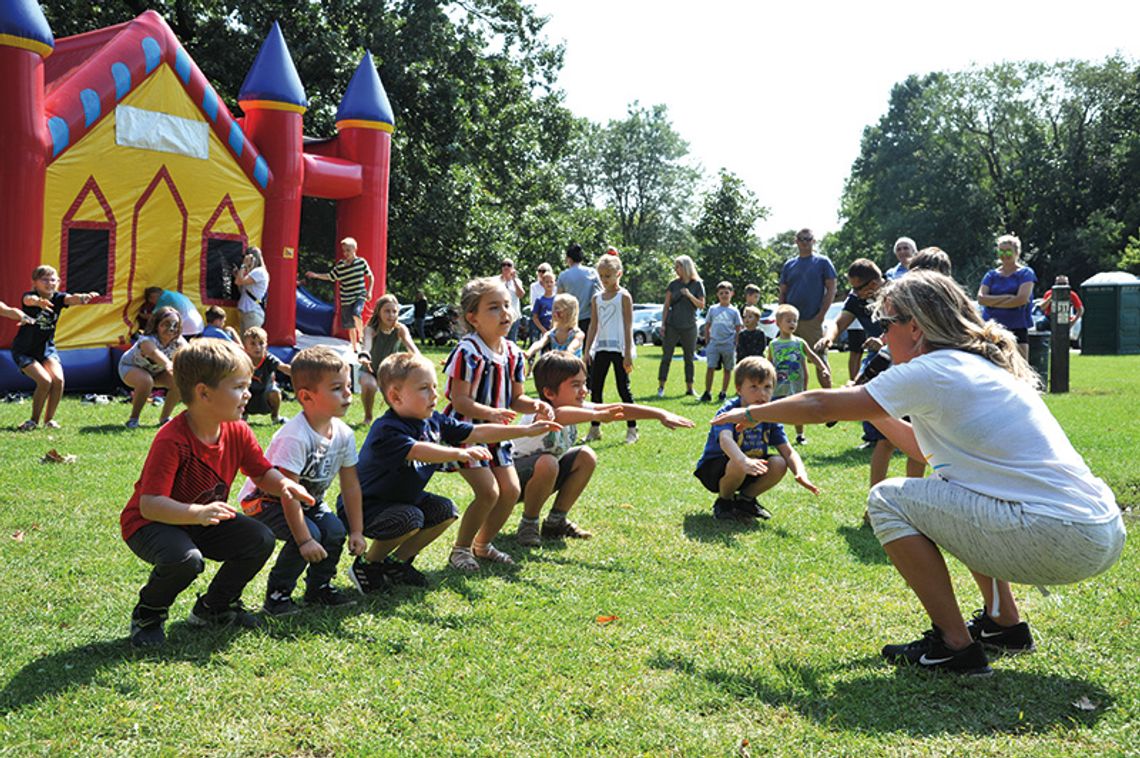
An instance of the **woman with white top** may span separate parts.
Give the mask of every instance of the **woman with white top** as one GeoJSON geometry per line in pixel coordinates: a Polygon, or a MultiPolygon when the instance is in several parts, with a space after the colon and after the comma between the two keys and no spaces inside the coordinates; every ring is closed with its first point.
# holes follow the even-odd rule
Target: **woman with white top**
{"type": "Polygon", "coordinates": [[[266,316],[264,308],[270,280],[269,273],[264,264],[262,253],[258,247],[250,247],[247,251],[241,267],[235,272],[234,280],[241,290],[241,295],[238,303],[241,331],[243,335],[248,328],[263,326],[266,316]]]}
{"type": "Polygon", "coordinates": [[[1027,623],[1021,620],[1009,582],[1042,585],[1072,583],[1106,571],[1119,557],[1126,537],[1121,512],[1110,489],[1091,472],[1039,395],[1039,380],[1017,348],[1015,337],[995,322],[983,322],[965,293],[951,278],[932,271],[914,271],[885,285],[876,314],[895,365],[863,386],[809,392],[767,404],[749,406],[716,418],[712,423],[819,423],[831,420],[869,420],[912,458],[929,461],[934,473],[926,479],[887,479],[871,489],[868,505],[872,525],[888,556],[919,598],[933,625],[917,642],[883,647],[882,656],[891,662],[974,675],[991,674],[984,649],[1028,653],[1035,645],[1027,623]],[[961,614],[940,548],[958,558],[972,571],[985,605],[968,623],[961,614]]]}

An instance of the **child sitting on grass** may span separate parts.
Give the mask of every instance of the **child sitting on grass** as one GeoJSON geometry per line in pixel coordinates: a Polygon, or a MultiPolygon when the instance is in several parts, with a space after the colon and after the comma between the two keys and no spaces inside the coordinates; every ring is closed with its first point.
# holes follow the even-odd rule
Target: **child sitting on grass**
{"type": "Polygon", "coordinates": [[[242,337],[242,344],[253,366],[253,373],[249,389],[251,398],[245,410],[245,418],[255,414],[270,414],[273,423],[280,425],[288,420],[280,415],[282,396],[275,380],[276,371],[280,371],[287,376],[291,376],[291,367],[269,352],[267,346],[267,332],[259,327],[251,327],[245,331],[242,337]]]}
{"type": "MultiPolygon", "coordinates": [[[[566,517],[587,486],[596,467],[597,455],[588,445],[576,446],[578,422],[606,422],[624,419],[650,419],[659,421],[668,429],[693,427],[693,421],[660,408],[631,404],[594,405],[586,402],[586,366],[580,358],[563,351],[554,351],[542,355],[535,364],[533,373],[537,395],[551,404],[555,411],[555,419],[563,428],[538,437],[520,440],[515,445],[515,462],[518,473],[524,510],[517,532],[517,542],[524,546],[538,546],[542,539],[574,538],[585,539],[593,536],[566,517]],[[558,493],[547,517],[540,527],[539,519],[544,504],[554,492],[558,493]]],[[[534,418],[526,414],[519,423],[529,424],[534,418]]]]}
{"type": "Polygon", "coordinates": [[[291,362],[293,386],[303,411],[276,431],[266,452],[267,459],[288,478],[302,483],[316,502],[304,508],[292,501],[284,501],[259,489],[253,481],[248,479],[239,497],[244,513],[267,525],[284,544],[269,575],[263,607],[265,613],[277,617],[292,615],[301,609],[291,598],[294,587],[308,564],[304,600],[307,605],[338,606],[355,603],[354,598],[331,585],[345,542],[346,526],[322,500],[335,476],[338,480],[347,518],[350,554],[359,555],[365,550],[355,435],[342,419],[352,402],[350,368],[336,352],[326,347],[311,347],[298,352],[291,362]]]}
{"type": "Polygon", "coordinates": [[[203,555],[222,563],[204,595],[198,597],[188,619],[192,625],[260,627],[265,623],[242,607],[241,593],[273,553],[274,535],[264,524],[239,513],[227,503],[230,487],[238,470],[252,478],[259,488],[286,501],[314,502],[303,486],[290,480],[268,462],[250,428],[241,421],[252,369],[249,358],[236,344],[218,340],[197,340],[174,355],[174,373],[187,410],[158,430],[133,494],[120,516],[121,533],[129,548],[140,558],[154,567],[132,613],[130,639],[133,646],[157,646],[166,642],[163,627],[173,600],[205,569],[203,555]]]}
{"type": "MultiPolygon", "coordinates": [[[[435,411],[438,396],[435,370],[431,361],[417,353],[396,353],[386,358],[379,366],[378,380],[389,409],[374,422],[360,451],[358,471],[363,503],[363,534],[373,541],[367,552],[353,563],[348,574],[361,593],[376,592],[398,584],[427,587],[427,578],[411,564],[419,553],[445,531],[459,516],[453,501],[424,490],[443,462],[472,463],[489,461],[493,455],[479,443],[496,443],[523,436],[535,436],[560,429],[554,422],[540,421],[524,426],[489,423],[474,424],[435,411]]],[[[337,502],[343,514],[344,498],[337,502]]]]}
{"type": "MultiPolygon", "coordinates": [[[[817,355],[803,338],[794,334],[798,324],[799,312],[795,306],[788,304],[781,304],[776,310],[775,316],[779,334],[768,345],[768,359],[775,368],[775,391],[773,397],[777,399],[804,392],[808,386],[807,362],[811,361],[816,366],[819,377],[830,388],[830,370],[826,363],[817,355]]],[[[797,424],[796,429],[796,444],[806,444],[803,424],[797,424]]]]}
{"type": "MultiPolygon", "coordinates": [[[[796,482],[814,494],[820,491],[809,479],[799,456],[787,441],[782,425],[775,423],[764,423],[742,431],[729,424],[715,425],[715,419],[694,474],[709,491],[718,494],[714,504],[714,515],[716,519],[737,520],[753,518],[770,519],[771,513],[757,502],[757,496],[775,486],[790,469],[796,482]]],[[[741,407],[770,402],[774,391],[776,372],[770,361],[757,357],[749,357],[739,362],[735,368],[734,379],[737,395],[719,410],[718,416],[741,407]]]]}

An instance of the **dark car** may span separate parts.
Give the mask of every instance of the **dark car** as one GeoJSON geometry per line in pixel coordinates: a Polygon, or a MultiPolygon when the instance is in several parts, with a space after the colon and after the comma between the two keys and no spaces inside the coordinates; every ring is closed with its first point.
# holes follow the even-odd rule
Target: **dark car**
{"type": "Polygon", "coordinates": [[[633,320],[632,324],[633,340],[635,345],[642,345],[652,342],[660,343],[660,317],[661,313],[659,309],[642,308],[633,310],[633,320]]]}

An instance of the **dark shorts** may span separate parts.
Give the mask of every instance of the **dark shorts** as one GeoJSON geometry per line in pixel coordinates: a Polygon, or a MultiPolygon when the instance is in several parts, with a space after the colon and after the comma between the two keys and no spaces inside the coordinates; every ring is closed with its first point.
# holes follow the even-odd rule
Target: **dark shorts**
{"type": "Polygon", "coordinates": [[[44,346],[41,355],[37,355],[28,353],[20,353],[12,352],[12,359],[21,371],[25,368],[33,364],[38,363],[43,364],[52,359],[59,361],[58,351],[52,342],[44,346]]]}
{"type": "MultiPolygon", "coordinates": [[[[364,535],[369,538],[383,540],[392,539],[405,535],[414,530],[427,529],[459,516],[458,510],[451,500],[431,493],[423,493],[417,503],[411,504],[376,499],[364,498],[363,506],[364,535]]],[[[348,523],[342,501],[338,500],[338,515],[343,522],[348,523]]]]}
{"type": "Polygon", "coordinates": [[[366,301],[362,298],[351,302],[341,304],[340,312],[342,325],[342,328],[347,329],[352,328],[354,324],[354,319],[362,317],[365,302],[366,301]]]}
{"type": "Polygon", "coordinates": [[[275,382],[271,382],[262,391],[252,395],[246,406],[245,412],[247,415],[264,414],[268,414],[272,412],[268,402],[267,397],[270,392],[279,392],[278,388],[275,382]]]}
{"type": "Polygon", "coordinates": [[[1028,335],[1028,328],[1020,328],[1018,329],[1012,329],[1008,330],[1015,336],[1017,344],[1029,344],[1028,335]]]}
{"type": "MultiPolygon", "coordinates": [[[[709,492],[719,493],[721,480],[724,476],[727,468],[728,458],[724,456],[718,456],[707,461],[699,466],[693,474],[709,492]]],[[[742,490],[761,478],[757,476],[750,475],[745,477],[744,481],[740,484],[738,489],[742,490]]]]}
{"type": "MultiPolygon", "coordinates": [[[[533,476],[538,459],[542,456],[553,454],[543,452],[539,452],[514,459],[514,463],[519,477],[520,489],[519,502],[522,502],[526,486],[533,476]]],[[[574,447],[561,455],[558,459],[558,470],[553,491],[559,491],[562,487],[570,474],[575,460],[582,448],[574,447]]]]}
{"type": "Polygon", "coordinates": [[[883,440],[888,438],[872,424],[870,422],[862,421],[863,431],[862,439],[866,442],[872,443],[883,440]]]}

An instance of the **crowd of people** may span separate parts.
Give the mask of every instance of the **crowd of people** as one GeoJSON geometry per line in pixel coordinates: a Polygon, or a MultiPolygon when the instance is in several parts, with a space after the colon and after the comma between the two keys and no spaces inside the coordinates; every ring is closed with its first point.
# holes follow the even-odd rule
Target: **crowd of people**
{"type": "MultiPolygon", "coordinates": [[[[673,430],[694,422],[657,406],[634,404],[628,379],[636,361],[630,292],[622,286],[623,260],[612,247],[590,267],[580,246],[569,246],[561,275],[543,263],[530,289],[529,349],[519,347],[521,299],[528,294],[511,260],[502,261],[500,275],[472,280],[461,289],[459,312],[465,333],[445,360],[442,411],[434,364],[421,354],[392,294],[381,297],[366,325],[361,318],[375,282],[350,237],[340,245],[344,256],[324,278],[339,282],[340,314],[357,363],[368,433],[359,450],[345,418],[352,401],[352,365],[329,347],[306,348],[286,364],[269,353],[263,324],[268,278],[260,252],[251,248],[234,280],[242,289],[241,334],[225,327],[225,310],[207,310],[205,336],[186,341],[179,311],[152,302],[138,340],[121,358],[118,375],[132,391],[131,429],[155,387],[166,388],[159,429],[121,520],[123,540],[152,570],[131,615],[131,642],[140,646],[163,645],[169,608],[211,559],[223,564],[190,613],[191,624],[260,627],[265,621],[242,606],[242,592],[282,541],[261,608],[270,617],[301,612],[292,596],[303,575],[305,605],[340,606],[356,598],[332,584],[345,543],[353,557],[347,575],[360,593],[380,592],[399,584],[428,586],[416,557],[458,521],[447,565],[463,573],[516,560],[494,544],[518,503],[524,503],[514,543],[532,547],[548,539],[588,539],[591,533],[568,517],[600,462],[596,452],[577,438],[577,424],[590,423],[584,442],[598,440],[604,423],[625,421],[627,444],[639,441],[637,421],[654,420],[673,430]],[[439,470],[458,472],[472,490],[465,509],[427,489],[439,470]],[[264,453],[243,419],[250,413],[266,413],[280,426],[264,453]],[[288,374],[302,413],[283,418],[276,373],[288,374]],[[237,474],[247,477],[236,510],[227,504],[237,474]],[[612,370],[620,402],[605,402],[605,385],[612,370]],[[325,502],[334,478],[340,483],[336,502],[325,502]],[[377,394],[388,408],[374,421],[377,394]]],[[[848,290],[838,320],[823,323],[838,281],[832,261],[815,251],[811,229],[796,233],[797,253],[780,271],[776,337],[769,341],[759,329],[759,288],[750,284],[738,309],[733,282],[719,282],[705,320],[706,382],[701,401],[711,401],[716,370],[723,371],[717,409],[693,474],[714,495],[713,517],[725,520],[770,519],[773,512],[758,499],[787,476],[815,495],[819,492],[783,426],[795,425],[797,447],[806,444],[805,425],[845,420],[864,421],[864,440],[873,447],[866,520],[931,619],[931,628],[913,643],[884,645],[881,655],[890,662],[972,675],[990,674],[988,653],[1032,651],[1033,633],[1019,614],[1009,583],[1072,583],[1104,571],[1119,558],[1126,534],[1112,491],[1089,470],[1043,402],[1038,378],[1026,361],[1026,321],[1036,276],[1019,262],[1020,241],[1011,234],[997,238],[998,266],[984,277],[976,297],[983,313],[951,277],[951,258],[935,246],[921,250],[906,236],[894,244],[899,264],[884,273],[871,259],[857,259],[846,270],[848,290]],[[861,372],[846,387],[833,388],[827,354],[840,332],[857,321],[863,328],[861,372]],[[957,604],[942,550],[956,556],[974,573],[983,606],[966,622],[957,604]],[[907,456],[907,478],[887,479],[888,462],[896,448],[907,456]],[[809,364],[821,388],[809,390],[809,364]],[[1018,445],[1006,444],[1009,429],[1017,429],[1018,445]]],[[[99,293],[60,293],[58,273],[43,265],[18,309],[0,304],[0,315],[21,321],[13,352],[18,365],[36,384],[32,417],[21,429],[52,425],[64,384],[53,335],[61,310],[95,301],[99,293]]],[[[690,257],[679,256],[665,295],[658,397],[663,395],[675,346],[683,347],[686,392],[693,395],[696,313],[706,306],[706,290],[690,257]]],[[[415,325],[420,339],[427,298],[418,293],[415,325]]]]}

